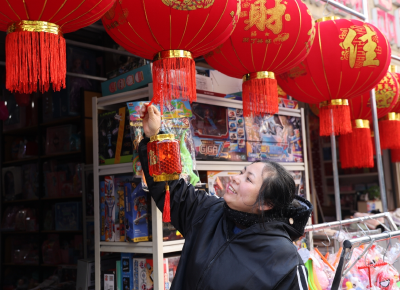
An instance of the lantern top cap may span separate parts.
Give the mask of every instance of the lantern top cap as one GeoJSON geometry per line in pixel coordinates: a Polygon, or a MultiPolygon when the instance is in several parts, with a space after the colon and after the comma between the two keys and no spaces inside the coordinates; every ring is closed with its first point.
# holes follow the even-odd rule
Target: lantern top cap
{"type": "Polygon", "coordinates": [[[184,50],[165,50],[157,53],[154,57],[153,61],[162,60],[160,59],[177,58],[186,58],[193,59],[192,54],[191,52],[184,50]]]}
{"type": "Polygon", "coordinates": [[[32,32],[43,32],[55,34],[59,35],[63,35],[62,31],[59,25],[52,23],[44,21],[28,20],[19,20],[21,21],[14,22],[9,25],[7,31],[7,33],[19,32],[23,31],[32,32]]]}
{"type": "Polygon", "coordinates": [[[150,142],[159,141],[169,140],[173,140],[175,139],[175,135],[173,134],[157,134],[159,135],[151,136],[150,138],[150,142]]]}
{"type": "Polygon", "coordinates": [[[387,115],[380,119],[383,120],[396,121],[400,121],[400,113],[392,112],[388,113],[387,115]]]}
{"type": "Polygon", "coordinates": [[[333,105],[338,106],[336,105],[341,105],[348,106],[349,104],[348,99],[331,99],[333,100],[324,101],[320,103],[320,108],[326,106],[333,105]]]}
{"type": "Polygon", "coordinates": [[[256,72],[247,74],[243,76],[243,82],[255,79],[263,79],[267,78],[271,79],[275,79],[275,75],[273,72],[265,71],[259,71],[261,72],[256,72]]]}
{"type": "Polygon", "coordinates": [[[359,128],[357,129],[367,128],[369,129],[370,127],[369,120],[361,119],[357,119],[353,120],[353,128],[359,128]]]}
{"type": "Polygon", "coordinates": [[[397,72],[397,68],[396,65],[390,65],[389,70],[390,72],[395,73],[397,72]]]}
{"type": "Polygon", "coordinates": [[[336,20],[340,19],[340,17],[334,16],[329,16],[327,17],[323,17],[319,19],[318,18],[315,22],[317,23],[331,20],[336,20]]]}

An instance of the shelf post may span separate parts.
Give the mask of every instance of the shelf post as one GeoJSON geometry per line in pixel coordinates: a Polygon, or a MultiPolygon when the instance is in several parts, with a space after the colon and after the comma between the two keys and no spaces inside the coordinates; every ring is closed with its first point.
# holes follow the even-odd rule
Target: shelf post
{"type": "Polygon", "coordinates": [[[163,268],[164,270],[163,261],[163,232],[162,228],[163,226],[162,217],[162,213],[157,207],[153,199],[151,197],[152,217],[152,226],[153,260],[153,267],[154,273],[153,277],[154,285],[154,289],[164,289],[164,273],[163,268]]]}
{"type": "Polygon", "coordinates": [[[334,121],[332,109],[330,109],[331,118],[332,126],[332,133],[330,136],[331,143],[332,161],[333,172],[334,190],[335,195],[336,215],[336,219],[338,220],[342,220],[341,206],[340,199],[339,177],[338,174],[338,164],[336,150],[336,141],[334,133],[333,134],[334,121]]]}

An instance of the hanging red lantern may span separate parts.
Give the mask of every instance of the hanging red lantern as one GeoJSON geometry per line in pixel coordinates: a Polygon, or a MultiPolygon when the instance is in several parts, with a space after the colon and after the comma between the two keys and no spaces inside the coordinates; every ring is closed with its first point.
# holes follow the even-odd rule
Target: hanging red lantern
{"type": "Polygon", "coordinates": [[[338,19],[334,17],[327,17],[316,21],[316,38],[309,54],[304,61],[287,72],[277,76],[278,83],[288,94],[297,100],[308,103],[319,103],[320,109],[320,136],[344,134],[351,132],[350,114],[348,100],[369,91],[383,78],[387,71],[390,63],[391,48],[384,35],[372,24],[353,19],[338,19]]]}
{"type": "Polygon", "coordinates": [[[315,29],[311,14],[306,5],[300,0],[275,1],[267,0],[248,0],[242,3],[242,9],[237,26],[228,40],[214,50],[204,55],[205,60],[215,69],[229,76],[237,78],[243,78],[243,112],[245,117],[266,113],[273,114],[278,113],[278,104],[277,83],[274,75],[287,71],[301,62],[307,55],[313,42],[315,29]]]}
{"type": "Polygon", "coordinates": [[[233,31],[240,13],[240,0],[228,0],[224,1],[208,0],[185,1],[179,0],[131,0],[129,1],[118,1],[102,18],[103,24],[108,34],[119,44],[129,51],[144,58],[153,60],[153,102],[158,104],[181,97],[186,100],[196,101],[196,94],[195,63],[193,59],[210,51],[225,41],[233,31]]]}
{"type": "MultiPolygon", "coordinates": [[[[374,167],[373,156],[374,148],[371,136],[370,124],[372,124],[372,114],[370,98],[370,92],[367,92],[362,95],[354,98],[349,101],[350,110],[352,122],[352,133],[344,134],[340,136],[339,141],[340,159],[342,168],[350,168],[354,167],[363,168],[370,168],[374,167]]],[[[375,89],[377,112],[378,118],[381,118],[391,111],[398,101],[399,93],[399,89],[395,77],[391,72],[387,72],[386,76],[379,82],[375,89]]]]}
{"type": "Polygon", "coordinates": [[[30,103],[30,99],[31,95],[30,94],[26,94],[14,93],[14,96],[19,107],[20,106],[28,106],[30,103]]]}
{"type": "Polygon", "coordinates": [[[391,151],[390,149],[391,157],[391,162],[396,163],[396,162],[400,162],[400,149],[392,149],[391,151]]]}
{"type": "MultiPolygon", "coordinates": [[[[400,149],[400,100],[398,100],[394,107],[382,117],[379,121],[380,143],[382,149],[400,149]]],[[[381,84],[377,90],[385,90],[389,87],[399,86],[399,75],[396,71],[396,67],[391,64],[390,69],[393,75],[393,78],[387,80],[386,84],[381,84]]]]}
{"type": "Polygon", "coordinates": [[[65,87],[66,65],[66,46],[63,34],[77,30],[95,22],[114,4],[115,0],[84,0],[72,0],[68,1],[62,0],[30,0],[18,1],[0,0],[0,30],[7,32],[6,43],[6,88],[12,92],[18,92],[28,94],[37,91],[38,87],[42,93],[48,90],[51,84],[55,92],[65,87]]]}

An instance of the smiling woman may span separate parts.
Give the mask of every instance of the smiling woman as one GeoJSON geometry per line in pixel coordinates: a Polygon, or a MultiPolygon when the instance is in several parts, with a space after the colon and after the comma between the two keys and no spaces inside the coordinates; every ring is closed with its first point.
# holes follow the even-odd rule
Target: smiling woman
{"type": "MultiPolygon", "coordinates": [[[[185,244],[173,284],[171,289],[189,289],[228,290],[232,289],[295,290],[308,290],[307,275],[303,262],[292,243],[304,234],[304,228],[312,211],[312,206],[307,200],[295,195],[295,184],[291,175],[279,164],[272,162],[256,162],[244,168],[240,175],[233,176],[227,186],[227,191],[223,198],[208,195],[205,191],[198,191],[182,179],[170,182],[171,222],[185,238],[185,244]]],[[[164,182],[156,183],[148,172],[147,143],[151,140],[146,137],[139,144],[139,155],[149,190],[160,211],[164,208],[165,195],[164,182]]],[[[153,136],[159,133],[161,118],[160,112],[153,106],[149,106],[143,120],[143,127],[146,136],[153,136]]]]}

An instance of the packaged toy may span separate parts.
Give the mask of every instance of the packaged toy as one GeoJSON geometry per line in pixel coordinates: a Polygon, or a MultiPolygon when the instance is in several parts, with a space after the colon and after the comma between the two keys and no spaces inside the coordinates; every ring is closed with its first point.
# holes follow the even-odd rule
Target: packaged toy
{"type": "Polygon", "coordinates": [[[133,267],[133,260],[134,254],[130,253],[121,253],[121,266],[122,286],[124,288],[120,290],[132,290],[133,288],[134,283],[133,272],[134,272],[133,267]]]}
{"type": "Polygon", "coordinates": [[[115,190],[114,177],[112,176],[105,176],[104,180],[105,184],[105,210],[106,214],[105,225],[105,241],[114,241],[115,239],[115,213],[116,209],[115,208],[116,204],[115,199],[115,190]]]}
{"type": "Polygon", "coordinates": [[[55,204],[55,226],[56,230],[61,231],[76,231],[81,229],[81,202],[67,202],[65,203],[59,203],[55,204]]]}

